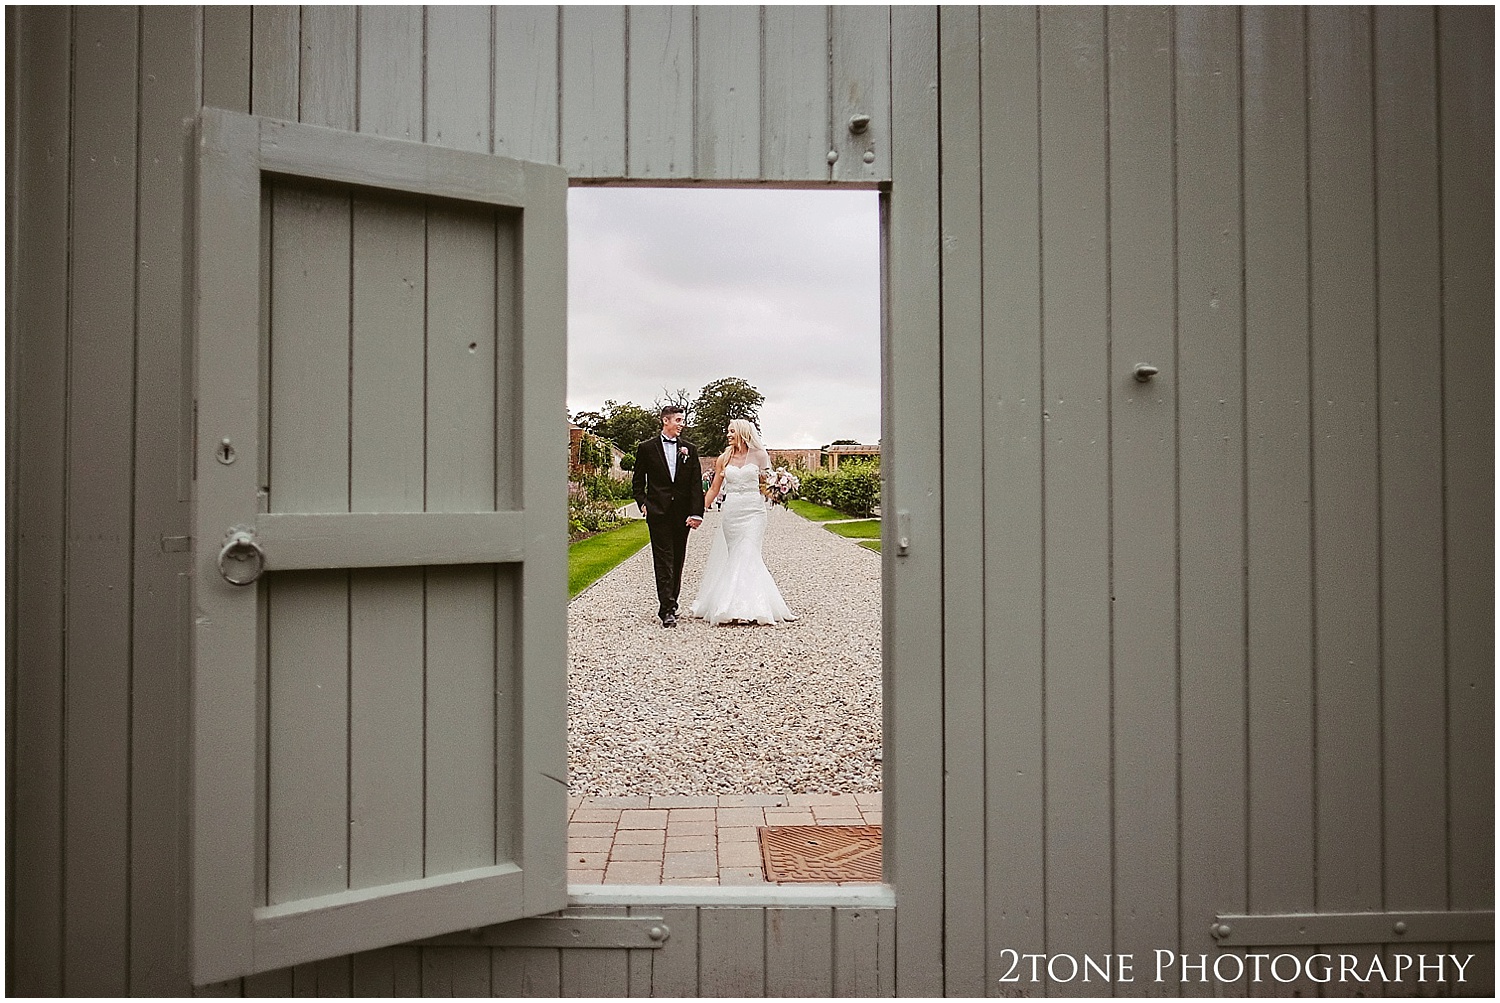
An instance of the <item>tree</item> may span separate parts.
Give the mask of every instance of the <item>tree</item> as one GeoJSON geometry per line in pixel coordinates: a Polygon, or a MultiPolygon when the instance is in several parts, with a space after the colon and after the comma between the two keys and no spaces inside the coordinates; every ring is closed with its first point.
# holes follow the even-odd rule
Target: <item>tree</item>
{"type": "Polygon", "coordinates": [[[661,409],[670,405],[683,408],[684,414],[684,420],[688,427],[691,427],[694,420],[696,403],[684,387],[674,391],[663,390],[663,394],[655,400],[654,405],[657,418],[659,424],[661,409]]]}
{"type": "Polygon", "coordinates": [[[755,387],[743,379],[731,377],[717,380],[705,386],[693,403],[688,434],[703,455],[717,455],[727,448],[726,426],[730,420],[747,419],[759,430],[759,409],[766,399],[755,387]]]}
{"type": "Polygon", "coordinates": [[[632,452],[636,445],[659,431],[660,421],[657,415],[630,402],[622,403],[607,399],[600,412],[582,411],[574,418],[574,422],[596,436],[611,441],[623,451],[632,452]]]}

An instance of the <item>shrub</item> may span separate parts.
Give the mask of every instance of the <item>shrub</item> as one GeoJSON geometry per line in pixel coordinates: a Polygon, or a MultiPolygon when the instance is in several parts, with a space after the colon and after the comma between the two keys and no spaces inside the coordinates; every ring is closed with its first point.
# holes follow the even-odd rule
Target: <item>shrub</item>
{"type": "Polygon", "coordinates": [[[628,472],[633,471],[635,464],[635,457],[633,453],[626,453],[622,455],[620,462],[621,469],[628,472]]]}
{"type": "Polygon", "coordinates": [[[589,498],[583,495],[570,493],[568,505],[569,515],[569,539],[573,540],[611,527],[619,521],[613,501],[589,498]]]}
{"type": "Polygon", "coordinates": [[[878,463],[845,462],[834,470],[811,471],[802,477],[800,497],[858,517],[869,517],[880,500],[880,477],[878,463]]]}

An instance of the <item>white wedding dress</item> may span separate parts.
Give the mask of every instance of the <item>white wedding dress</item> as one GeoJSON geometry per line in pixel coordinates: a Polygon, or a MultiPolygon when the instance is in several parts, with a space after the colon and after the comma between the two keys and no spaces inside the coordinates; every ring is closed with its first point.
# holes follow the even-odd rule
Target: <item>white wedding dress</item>
{"type": "Polygon", "coordinates": [[[796,619],[782,597],[763,560],[762,544],[768,520],[767,503],[759,491],[759,467],[752,462],[740,466],[725,466],[721,491],[725,493],[719,529],[714,536],[691,613],[716,625],[734,620],[751,621],[768,624],[796,619]]]}

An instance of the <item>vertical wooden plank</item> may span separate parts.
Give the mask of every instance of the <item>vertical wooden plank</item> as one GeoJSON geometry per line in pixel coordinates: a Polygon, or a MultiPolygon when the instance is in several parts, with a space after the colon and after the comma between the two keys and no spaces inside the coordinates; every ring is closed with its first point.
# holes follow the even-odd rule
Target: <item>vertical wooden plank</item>
{"type": "MultiPolygon", "coordinates": [[[[265,763],[262,664],[265,648],[259,613],[265,589],[235,590],[220,581],[213,544],[194,548],[194,566],[183,622],[192,626],[191,740],[188,760],[192,796],[190,913],[192,978],[199,983],[219,980],[247,969],[253,953],[250,904],[259,904],[265,888],[263,854],[265,829],[260,766],[265,763]]],[[[251,118],[204,112],[195,125],[194,171],[192,328],[203,349],[192,351],[195,418],[205,431],[201,457],[193,457],[193,537],[216,541],[246,515],[244,506],[262,487],[263,434],[258,434],[261,381],[260,349],[266,313],[259,308],[268,255],[261,240],[260,177],[252,155],[259,133],[251,118]],[[226,437],[239,444],[240,460],[228,466],[215,462],[213,444],[226,437]],[[200,393],[200,387],[237,386],[239,393],[200,393]]]]}
{"type": "Polygon", "coordinates": [[[9,561],[18,584],[9,604],[15,618],[8,655],[14,659],[8,675],[13,733],[8,775],[11,817],[7,833],[9,850],[7,976],[12,993],[62,995],[63,695],[66,650],[63,603],[67,482],[68,314],[70,107],[72,10],[40,6],[7,11],[9,29],[16,32],[16,60],[6,68],[16,76],[18,133],[9,140],[17,169],[7,180],[16,187],[14,230],[27,244],[8,246],[14,284],[7,290],[15,324],[8,414],[14,414],[16,479],[8,485],[17,528],[9,561]]]}
{"type": "Polygon", "coordinates": [[[834,908],[833,917],[832,997],[870,997],[880,995],[880,911],[852,908],[834,908]]]}
{"type": "MultiPolygon", "coordinates": [[[[982,455],[978,461],[943,464],[944,728],[945,787],[944,791],[945,993],[982,997],[987,989],[984,958],[985,814],[983,587],[984,504],[982,455]]],[[[981,330],[980,129],[961,125],[941,132],[942,299],[943,437],[948,444],[963,441],[984,414],[981,330]]],[[[939,15],[939,116],[954,123],[979,123],[979,29],[977,8],[947,7],[939,15]]]]}
{"type": "Polygon", "coordinates": [[[128,988],[130,615],[131,597],[134,326],[138,15],[133,8],[91,8],[75,14],[71,188],[70,323],[68,373],[65,607],[63,818],[64,991],[70,994],[120,995],[128,988]]]}
{"type": "Polygon", "coordinates": [[[560,40],[561,54],[560,162],[574,178],[622,177],[625,169],[626,79],[624,28],[624,8],[617,6],[562,6],[560,40]]]}
{"type": "Polygon", "coordinates": [[[894,16],[888,8],[873,6],[836,6],[832,7],[832,67],[831,124],[832,148],[840,154],[832,169],[832,178],[843,181],[873,181],[891,177],[895,129],[892,79],[897,63],[887,55],[893,51],[894,16]],[[850,119],[858,113],[872,117],[866,132],[857,135],[849,130],[850,119]]]}
{"type": "MultiPolygon", "coordinates": [[[[812,180],[828,178],[830,171],[826,156],[830,150],[829,35],[829,8],[821,5],[799,6],[767,6],[764,11],[764,55],[763,80],[764,148],[761,159],[762,179],[812,180]]],[[[882,63],[884,77],[889,80],[888,48],[886,62],[882,63]]]]}
{"type": "MultiPolygon", "coordinates": [[[[1303,14],[1291,8],[1246,8],[1242,17],[1245,372],[1247,749],[1247,909],[1259,913],[1285,913],[1314,908],[1312,589],[1306,165],[1306,105],[1303,14]]],[[[1283,991],[1313,993],[1317,987],[1301,982],[1283,991]]],[[[1255,991],[1281,991],[1281,984],[1255,991]]]]}
{"type": "MultiPolygon", "coordinates": [[[[509,763],[495,764],[497,727],[509,736],[510,716],[497,718],[497,699],[509,700],[511,680],[497,681],[497,646],[510,640],[496,634],[496,572],[489,568],[429,569],[427,591],[427,818],[429,874],[493,862],[495,811],[512,812],[512,805],[496,805],[496,785],[510,777],[509,763]]],[[[479,511],[495,509],[496,395],[497,352],[509,358],[509,347],[497,343],[513,333],[509,324],[499,325],[496,310],[496,231],[493,217],[431,207],[429,213],[427,324],[427,510],[432,511],[479,511]]],[[[514,277],[505,274],[498,280],[507,290],[514,277]]],[[[499,623],[511,622],[508,609],[499,623]]]]}
{"type": "Polygon", "coordinates": [[[1043,731],[1043,566],[1042,483],[1043,413],[1041,357],[1038,17],[1035,8],[991,7],[981,9],[982,169],[983,202],[984,394],[984,612],[986,664],[985,692],[986,920],[989,974],[999,988],[1003,948],[1033,954],[1045,950],[1043,731]]]}
{"type": "MultiPolygon", "coordinates": [[[[1172,492],[1175,479],[1175,367],[1170,365],[1175,307],[1173,174],[1161,166],[1171,162],[1173,147],[1172,22],[1167,10],[1112,7],[1108,15],[1109,243],[1112,523],[1112,558],[1115,886],[1113,951],[1142,959],[1177,939],[1177,720],[1175,519],[1172,492]],[[1140,383],[1130,376],[1138,363],[1154,364],[1163,371],[1152,382],[1140,383]]],[[[1175,993],[1175,980],[1153,985],[1152,992],[1175,993]]]]}
{"type": "MultiPolygon", "coordinates": [[[[516,242],[518,267],[514,306],[508,313],[518,318],[517,372],[525,375],[511,383],[518,405],[507,409],[519,424],[510,450],[514,469],[524,473],[524,486],[510,491],[520,495],[530,536],[524,565],[503,567],[497,571],[497,623],[511,632],[497,664],[497,713],[522,739],[507,746],[520,757],[500,780],[517,784],[509,800],[524,805],[524,820],[511,828],[519,833],[518,850],[528,869],[523,906],[532,914],[560,909],[567,901],[565,841],[559,838],[567,823],[566,618],[548,613],[566,605],[566,524],[564,508],[554,502],[566,495],[566,455],[551,447],[550,429],[566,387],[566,229],[567,176],[563,170],[533,166],[526,170],[528,202],[526,222],[516,242]]],[[[497,783],[497,798],[507,800],[502,783],[497,783]]],[[[497,394],[497,436],[503,433],[498,416],[500,398],[497,394]]]]}
{"type": "Polygon", "coordinates": [[[238,111],[249,111],[251,98],[252,32],[252,8],[248,5],[221,6],[211,5],[203,8],[201,18],[202,74],[202,105],[238,111]]]}
{"type": "Polygon", "coordinates": [[[494,948],[492,952],[491,992],[498,997],[555,998],[561,995],[560,950],[551,948],[494,948]]]}
{"type": "MultiPolygon", "coordinates": [[[[349,600],[349,880],[351,888],[363,888],[424,875],[423,575],[420,569],[364,569],[351,573],[349,600]]],[[[425,209],[418,201],[360,194],[352,197],[352,310],[349,423],[349,504],[352,511],[421,511],[424,503],[425,209]]]]}
{"type": "Polygon", "coordinates": [[[693,148],[694,56],[693,8],[681,6],[632,6],[627,9],[629,48],[627,63],[629,103],[627,173],[634,178],[692,177],[694,172],[693,148]]]}
{"type": "MultiPolygon", "coordinates": [[[[629,995],[629,951],[615,949],[582,948],[561,950],[561,971],[560,996],[567,998],[622,998],[629,995]]],[[[628,911],[625,907],[613,908],[590,908],[584,914],[592,916],[625,916],[628,911]]]]}
{"type": "MultiPolygon", "coordinates": [[[[19,421],[14,405],[17,399],[21,352],[18,336],[7,336],[4,355],[5,373],[4,392],[10,405],[6,408],[4,433],[8,451],[5,461],[5,549],[12,559],[6,562],[4,586],[12,600],[5,608],[5,765],[7,837],[14,838],[17,726],[17,626],[15,597],[19,595],[20,574],[14,558],[18,551],[19,529],[17,491],[20,482],[17,449],[19,421]]],[[[5,322],[7,332],[19,332],[16,284],[19,243],[18,239],[19,173],[21,132],[20,8],[4,11],[4,47],[5,127],[8,140],[5,155],[5,322]]],[[[12,857],[6,856],[6,880],[11,881],[15,870],[12,857]]]]}
{"type": "Polygon", "coordinates": [[[1494,280],[1494,11],[1477,9],[1438,11],[1438,62],[1440,67],[1443,383],[1446,652],[1447,656],[1449,909],[1483,909],[1495,898],[1494,849],[1494,540],[1494,280]]]}
{"type": "MultiPolygon", "coordinates": [[[[628,995],[636,999],[653,996],[654,976],[654,964],[658,949],[633,949],[628,952],[628,995]]],[[[662,915],[657,907],[645,906],[631,906],[627,913],[632,916],[649,916],[656,917],[662,915]]]]}
{"type": "Polygon", "coordinates": [[[425,504],[424,452],[425,385],[426,257],[427,225],[425,206],[419,201],[389,196],[357,194],[352,198],[351,233],[352,314],[349,419],[349,504],[355,512],[421,512],[425,504]]]}
{"type": "Polygon", "coordinates": [[[135,402],[135,530],[131,710],[131,993],[170,996],[187,993],[185,895],[178,875],[187,856],[185,792],[180,780],[190,685],[182,596],[192,566],[187,548],[168,552],[164,540],[192,535],[189,508],[177,481],[182,454],[192,449],[182,421],[187,374],[182,336],[187,322],[183,284],[187,125],[198,109],[199,39],[212,35],[243,82],[239,108],[248,106],[249,13],[204,24],[194,8],[143,8],[140,89],[138,330],[135,402]]]}
{"type": "Polygon", "coordinates": [[[492,993],[490,948],[461,947],[457,948],[421,948],[421,984],[423,997],[488,997],[492,993]]]}
{"type": "Polygon", "coordinates": [[[495,571],[488,566],[427,569],[426,680],[426,874],[436,874],[495,863],[496,775],[513,765],[509,762],[497,763],[495,705],[497,645],[495,571]]]}
{"type": "Polygon", "coordinates": [[[703,958],[699,973],[700,995],[704,997],[726,996],[755,998],[765,996],[765,929],[764,910],[751,907],[704,907],[699,909],[699,958],[703,958]]]}
{"type": "MultiPolygon", "coordinates": [[[[1047,418],[1043,454],[1045,539],[1059,543],[1046,549],[1045,563],[1046,913],[1047,947],[1051,953],[1096,953],[1111,940],[1111,773],[1109,569],[1109,401],[1106,131],[1106,77],[1103,17],[1099,11],[1073,8],[1043,11],[1040,31],[1043,384],[1047,418]]],[[[1076,984],[1049,986],[1049,991],[1080,991],[1076,984]]]]}
{"type": "Polygon", "coordinates": [[[426,325],[426,510],[431,511],[495,511],[498,451],[503,461],[501,469],[510,474],[514,427],[497,427],[497,410],[509,414],[516,406],[510,382],[516,378],[514,313],[503,308],[514,302],[515,273],[508,268],[513,260],[514,229],[508,218],[498,225],[490,213],[450,210],[434,203],[428,210],[426,325]]]}
{"type": "Polygon", "coordinates": [[[300,40],[302,8],[292,5],[268,5],[252,7],[252,62],[251,109],[254,114],[296,121],[300,100],[300,40]]]}
{"type": "Polygon", "coordinates": [[[896,930],[897,926],[896,910],[882,910],[879,914],[878,949],[877,954],[877,996],[894,996],[898,994],[896,974],[897,956],[896,930]]]}
{"type": "Polygon", "coordinates": [[[491,118],[488,97],[492,90],[491,73],[492,8],[486,7],[435,6],[427,9],[426,62],[426,141],[435,145],[481,152],[491,152],[491,118]]]}
{"type": "Polygon", "coordinates": [[[349,480],[350,200],[346,193],[278,186],[269,194],[273,204],[271,267],[271,435],[269,453],[271,511],[287,512],[348,512],[349,480]]]}
{"type": "MultiPolygon", "coordinates": [[[[343,571],[277,575],[268,586],[268,895],[272,903],[342,890],[348,886],[348,575],[343,571]]],[[[347,194],[279,187],[273,190],[269,503],[272,511],[349,511],[350,206],[347,194]]]]}
{"type": "Polygon", "coordinates": [[[367,6],[359,9],[359,73],[357,103],[358,131],[419,142],[423,136],[423,82],[424,22],[422,10],[411,6],[367,6]]]}
{"type": "MultiPolygon", "coordinates": [[[[1176,10],[1177,340],[1178,500],[1181,858],[1181,942],[1186,952],[1214,951],[1203,917],[1245,904],[1245,734],[1244,455],[1243,288],[1240,175],[1239,23],[1233,9],[1176,10]]],[[[1182,985],[1183,992],[1243,994],[1242,987],[1193,982],[1182,985]]]]}
{"type": "Polygon", "coordinates": [[[1436,781],[1445,775],[1442,610],[1443,577],[1441,508],[1442,468],[1441,302],[1435,26],[1431,11],[1402,7],[1377,10],[1374,31],[1377,307],[1380,397],[1382,708],[1385,755],[1382,782],[1384,810],[1384,908],[1396,910],[1446,908],[1446,790],[1436,781]]]}
{"type": "Polygon", "coordinates": [[[1309,157],[1313,435],[1314,601],[1316,687],[1317,891],[1319,909],[1357,911],[1381,908],[1380,831],[1371,821],[1380,817],[1379,767],[1381,762],[1379,688],[1372,678],[1379,664],[1379,428],[1375,324],[1370,28],[1368,10],[1326,9],[1309,14],[1309,157]]]}
{"type": "Polygon", "coordinates": [[[694,997],[699,995],[698,909],[693,908],[663,909],[660,914],[672,934],[663,947],[654,952],[650,995],[658,997],[694,997]]]}
{"type": "Polygon", "coordinates": [[[764,911],[765,932],[765,995],[771,997],[832,997],[834,989],[834,910],[830,908],[769,908],[764,911]]]}
{"type": "Polygon", "coordinates": [[[356,24],[357,8],[325,5],[310,5],[302,7],[300,45],[300,95],[299,120],[306,123],[345,129],[355,129],[357,61],[356,24]]]}
{"type": "Polygon", "coordinates": [[[412,947],[394,947],[355,954],[351,959],[352,978],[351,994],[358,997],[388,998],[417,996],[421,994],[421,949],[412,947]]]}
{"type": "Polygon", "coordinates": [[[701,6],[696,9],[697,31],[697,83],[695,141],[695,173],[699,178],[728,179],[755,179],[760,176],[762,39],[759,6],[701,6]]]}
{"type": "Polygon", "coordinates": [[[932,403],[941,396],[939,343],[930,335],[941,323],[941,285],[933,250],[939,242],[939,178],[930,151],[937,148],[938,35],[935,9],[900,8],[892,13],[893,187],[883,204],[884,282],[888,303],[882,367],[882,449],[886,472],[882,493],[883,535],[894,540],[899,525],[913,543],[905,555],[890,547],[882,553],[884,735],[891,746],[884,764],[884,857],[887,880],[900,889],[903,920],[896,931],[898,995],[942,994],[943,859],[933,848],[941,845],[943,763],[941,733],[943,665],[933,654],[942,650],[941,425],[932,403]]]}
{"type": "Polygon", "coordinates": [[[268,590],[269,749],[267,767],[267,902],[277,904],[345,890],[348,886],[348,656],[348,574],[342,571],[283,572],[268,590]]]}
{"type": "MultiPolygon", "coordinates": [[[[522,289],[524,274],[522,249],[524,230],[516,216],[498,212],[495,217],[494,252],[493,407],[494,436],[492,453],[493,477],[488,496],[495,507],[503,509],[524,507],[520,486],[525,470],[522,461],[522,435],[524,431],[525,372],[521,322],[525,305],[522,289]]],[[[460,477],[465,498],[470,490],[465,479],[460,477]]],[[[481,496],[477,484],[473,489],[477,501],[481,496]]],[[[485,469],[481,465],[475,471],[481,478],[485,469]]]]}
{"type": "Polygon", "coordinates": [[[494,47],[493,150],[498,154],[548,164],[559,164],[559,98],[561,78],[559,67],[559,34],[562,14],[560,7],[507,5],[494,10],[494,47]]]}
{"type": "Polygon", "coordinates": [[[352,959],[346,956],[295,966],[292,970],[292,988],[289,995],[296,997],[349,997],[352,991],[352,959]]]}
{"type": "Polygon", "coordinates": [[[349,615],[349,888],[365,888],[424,875],[423,778],[424,757],[422,664],[423,578],[419,569],[366,569],[350,574],[349,615]]]}

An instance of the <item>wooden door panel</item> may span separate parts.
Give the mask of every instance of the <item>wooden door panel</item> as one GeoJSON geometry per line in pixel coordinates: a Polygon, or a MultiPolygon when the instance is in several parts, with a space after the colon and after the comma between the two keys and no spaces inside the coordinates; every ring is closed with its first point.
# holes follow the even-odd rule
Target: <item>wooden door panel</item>
{"type": "Polygon", "coordinates": [[[275,905],[342,891],[348,887],[346,802],[349,638],[348,633],[348,572],[339,569],[272,573],[267,580],[268,616],[266,671],[266,747],[267,886],[264,904],[275,905]]]}
{"type": "Polygon", "coordinates": [[[272,205],[268,268],[270,279],[267,299],[261,305],[270,315],[270,367],[268,467],[269,512],[349,512],[349,462],[350,206],[348,191],[278,185],[263,194],[272,205]]]}
{"type": "Polygon", "coordinates": [[[196,484],[195,809],[195,980],[217,980],[561,908],[565,901],[565,821],[564,454],[555,444],[564,393],[565,176],[555,168],[205,110],[201,131],[198,251],[198,308],[199,475],[196,484]],[[239,588],[218,577],[218,546],[237,528],[260,548],[264,571],[256,585],[239,588]]]}

